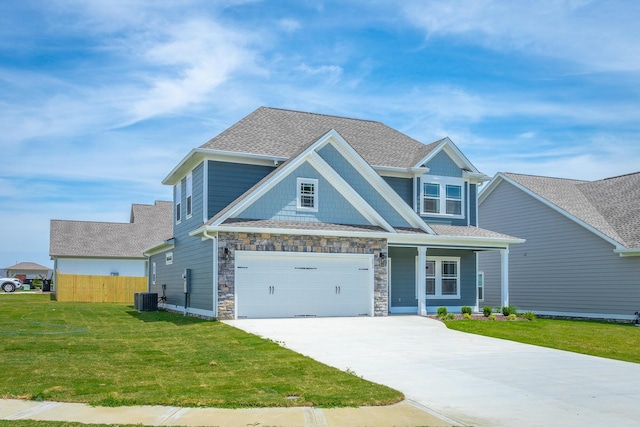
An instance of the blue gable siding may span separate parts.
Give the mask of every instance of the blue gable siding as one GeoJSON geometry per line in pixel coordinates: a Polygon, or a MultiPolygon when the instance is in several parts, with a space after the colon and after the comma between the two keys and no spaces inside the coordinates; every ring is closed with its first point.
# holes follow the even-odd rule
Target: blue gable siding
{"type": "Polygon", "coordinates": [[[302,221],[362,225],[370,224],[349,201],[342,196],[313,166],[306,161],[244,211],[237,216],[242,218],[255,219],[268,219],[292,221],[302,221]],[[297,211],[297,178],[303,178],[318,179],[318,212],[297,211]]]}
{"type": "Polygon", "coordinates": [[[424,165],[430,169],[429,174],[437,176],[462,177],[462,170],[444,151],[440,151],[437,155],[424,165]]]}
{"type": "Polygon", "coordinates": [[[267,175],[272,172],[275,167],[243,164],[215,161],[208,161],[208,217],[210,218],[214,216],[250,188],[267,175]]]}
{"type": "Polygon", "coordinates": [[[469,193],[468,197],[469,209],[469,225],[473,226],[477,226],[477,184],[468,184],[469,193]]]}
{"type": "Polygon", "coordinates": [[[409,178],[390,177],[385,176],[381,177],[387,182],[409,206],[413,209],[413,205],[412,201],[413,195],[413,188],[412,190],[413,179],[409,178]]]}
{"type": "Polygon", "coordinates": [[[411,226],[397,211],[368,181],[331,145],[327,143],[318,153],[330,166],[340,174],[345,181],[353,188],[388,222],[393,226],[404,227],[409,227],[411,226]]]}

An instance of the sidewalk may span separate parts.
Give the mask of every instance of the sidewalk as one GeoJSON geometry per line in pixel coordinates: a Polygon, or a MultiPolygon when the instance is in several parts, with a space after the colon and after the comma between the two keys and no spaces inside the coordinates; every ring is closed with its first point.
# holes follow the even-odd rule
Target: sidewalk
{"type": "Polygon", "coordinates": [[[231,409],[207,408],[185,408],[162,406],[110,407],[95,407],[78,403],[42,402],[8,399],[2,399],[0,403],[0,420],[25,420],[60,421],[103,424],[126,424],[156,426],[209,426],[226,427],[253,426],[268,427],[402,427],[427,426],[451,426],[460,424],[432,412],[418,404],[407,400],[394,405],[378,407],[342,408],[314,408],[310,407],[231,409]]]}

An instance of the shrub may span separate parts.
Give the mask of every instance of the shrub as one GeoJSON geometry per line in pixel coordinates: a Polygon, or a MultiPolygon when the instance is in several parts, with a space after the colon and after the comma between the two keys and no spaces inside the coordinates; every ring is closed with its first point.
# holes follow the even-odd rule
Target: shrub
{"type": "Polygon", "coordinates": [[[442,318],[446,317],[448,312],[446,307],[439,307],[437,310],[437,317],[442,318]]]}
{"type": "Polygon", "coordinates": [[[472,317],[470,313],[465,313],[467,312],[463,313],[463,317],[465,320],[469,320],[473,318],[472,317]]]}
{"type": "Polygon", "coordinates": [[[451,313],[446,314],[443,318],[445,320],[454,320],[455,318],[455,314],[451,313]]]}
{"type": "Polygon", "coordinates": [[[507,320],[513,321],[511,320],[517,320],[517,318],[516,314],[512,314],[514,313],[507,315],[507,320]]]}
{"type": "Polygon", "coordinates": [[[493,311],[491,307],[489,306],[484,306],[483,309],[483,313],[485,317],[489,317],[492,313],[493,311]]]}
{"type": "Polygon", "coordinates": [[[496,316],[492,314],[488,316],[488,319],[491,320],[495,321],[496,320],[496,316]]]}
{"type": "Polygon", "coordinates": [[[460,308],[462,309],[461,310],[462,314],[467,314],[471,315],[472,313],[472,308],[469,306],[464,306],[460,308]]]}
{"type": "Polygon", "coordinates": [[[504,316],[508,316],[512,314],[517,314],[517,307],[513,306],[509,305],[511,306],[503,306],[501,309],[502,313],[504,316]]]}
{"type": "Polygon", "coordinates": [[[518,315],[519,317],[527,319],[531,321],[536,320],[536,316],[534,312],[531,311],[527,311],[518,315]]]}

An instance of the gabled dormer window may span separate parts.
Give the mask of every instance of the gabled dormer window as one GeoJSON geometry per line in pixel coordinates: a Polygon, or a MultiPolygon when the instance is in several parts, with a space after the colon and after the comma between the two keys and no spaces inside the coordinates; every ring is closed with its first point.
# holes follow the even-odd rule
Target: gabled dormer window
{"type": "Polygon", "coordinates": [[[189,174],[186,179],[186,215],[187,219],[191,217],[192,215],[192,176],[193,175],[189,174]]]}
{"type": "Polygon", "coordinates": [[[175,191],[174,189],[175,197],[175,217],[176,223],[182,222],[181,221],[181,182],[180,182],[175,185],[175,191]]]}
{"type": "Polygon", "coordinates": [[[463,217],[465,203],[464,196],[464,181],[454,178],[444,179],[437,179],[426,176],[422,178],[422,188],[420,212],[423,215],[431,215],[444,216],[463,217]]]}
{"type": "Polygon", "coordinates": [[[297,210],[302,211],[318,212],[318,179],[298,178],[297,181],[297,210]]]}

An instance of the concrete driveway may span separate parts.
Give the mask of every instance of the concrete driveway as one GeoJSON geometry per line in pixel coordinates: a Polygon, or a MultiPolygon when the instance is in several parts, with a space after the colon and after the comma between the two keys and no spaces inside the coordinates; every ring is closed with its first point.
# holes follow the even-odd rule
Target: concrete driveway
{"type": "Polygon", "coordinates": [[[452,331],[436,320],[414,316],[390,316],[392,317],[234,320],[226,323],[252,333],[280,342],[288,348],[343,370],[349,369],[368,380],[387,385],[403,392],[406,397],[436,412],[465,424],[479,426],[640,426],[640,365],[566,352],[452,331]]]}

